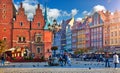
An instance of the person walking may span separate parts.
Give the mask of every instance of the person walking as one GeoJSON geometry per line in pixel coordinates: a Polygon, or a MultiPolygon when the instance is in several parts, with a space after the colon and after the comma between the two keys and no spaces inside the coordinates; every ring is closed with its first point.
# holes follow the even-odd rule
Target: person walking
{"type": "Polygon", "coordinates": [[[59,61],[60,65],[63,66],[63,60],[62,56],[60,56],[59,61]]]}
{"type": "Polygon", "coordinates": [[[106,51],[105,56],[105,67],[110,67],[109,59],[109,55],[106,51]]]}
{"type": "Polygon", "coordinates": [[[4,66],[5,60],[4,56],[1,57],[1,62],[2,66],[4,66]]]}
{"type": "Polygon", "coordinates": [[[69,55],[67,55],[67,63],[70,67],[71,65],[71,60],[69,55]]]}
{"type": "Polygon", "coordinates": [[[116,52],[113,56],[113,61],[115,69],[116,68],[118,63],[119,63],[119,57],[116,52]]]}
{"type": "Polygon", "coordinates": [[[67,61],[67,53],[64,53],[63,58],[64,65],[66,65],[67,61]]]}

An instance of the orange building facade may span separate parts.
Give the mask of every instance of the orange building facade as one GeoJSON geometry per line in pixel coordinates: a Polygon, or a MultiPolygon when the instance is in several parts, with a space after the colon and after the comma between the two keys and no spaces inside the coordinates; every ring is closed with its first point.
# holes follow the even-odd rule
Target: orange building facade
{"type": "Polygon", "coordinates": [[[0,40],[4,40],[8,43],[6,44],[8,48],[8,49],[13,48],[15,48],[12,51],[12,57],[23,57],[26,52],[27,52],[27,56],[33,56],[35,58],[40,58],[44,56],[46,58],[48,58],[50,54],[51,56],[50,49],[52,45],[52,32],[48,31],[50,30],[46,30],[44,29],[45,23],[44,18],[42,14],[42,9],[41,11],[39,3],[38,6],[36,10],[36,12],[34,16],[33,21],[29,21],[27,20],[27,16],[25,15],[25,11],[22,5],[22,2],[18,10],[17,12],[16,10],[13,3],[12,4],[12,0],[0,0],[0,16],[3,16],[0,19],[0,40]]]}

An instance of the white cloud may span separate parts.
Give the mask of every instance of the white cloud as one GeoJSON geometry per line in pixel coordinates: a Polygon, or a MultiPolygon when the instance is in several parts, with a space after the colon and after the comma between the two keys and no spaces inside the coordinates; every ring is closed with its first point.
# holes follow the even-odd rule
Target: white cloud
{"type": "Polygon", "coordinates": [[[18,11],[19,6],[16,4],[15,3],[15,7],[18,11]]]}
{"type": "Polygon", "coordinates": [[[31,5],[27,3],[23,3],[23,7],[25,8],[25,12],[29,20],[30,19],[34,17],[31,15],[35,14],[35,11],[37,7],[37,5],[31,5]]]}
{"type": "Polygon", "coordinates": [[[78,10],[76,9],[72,9],[71,11],[71,15],[74,16],[78,13],[78,10]]]}
{"type": "MultiPolygon", "coordinates": [[[[48,10],[47,9],[48,13],[48,16],[49,20],[56,19],[61,16],[63,17],[70,16],[75,16],[78,12],[78,10],[76,9],[72,9],[70,13],[66,12],[68,11],[64,11],[54,8],[50,9],[52,8],[47,8],[48,10]]],[[[25,0],[21,2],[23,3],[23,7],[25,10],[25,14],[27,15],[28,19],[29,20],[33,18],[33,15],[35,15],[36,7],[37,9],[37,4],[39,4],[38,0],[25,0]]],[[[15,5],[15,6],[18,11],[19,5],[20,7],[20,2],[16,2],[15,5]]],[[[40,5],[41,10],[42,9],[44,15],[44,13],[45,7],[41,4],[40,5]]]]}
{"type": "Polygon", "coordinates": [[[62,13],[62,16],[70,16],[72,14],[70,14],[66,11],[62,11],[61,15],[62,13]]]}
{"type": "Polygon", "coordinates": [[[69,13],[66,11],[61,11],[61,15],[64,16],[75,16],[78,12],[78,10],[76,9],[72,9],[70,13],[69,13]]]}
{"type": "Polygon", "coordinates": [[[85,12],[84,10],[82,14],[85,16],[91,15],[96,12],[101,11],[106,12],[106,8],[104,6],[100,5],[97,5],[93,7],[92,11],[89,11],[89,12],[85,10],[85,12]]]}
{"type": "Polygon", "coordinates": [[[85,16],[92,14],[90,13],[92,12],[85,11],[84,10],[82,14],[85,16]]]}
{"type": "Polygon", "coordinates": [[[93,12],[104,11],[106,11],[106,8],[104,6],[100,5],[97,5],[93,7],[93,12]]]}
{"type": "Polygon", "coordinates": [[[33,4],[31,5],[35,4],[38,4],[39,3],[38,0],[24,0],[23,3],[33,4]]]}
{"type": "Polygon", "coordinates": [[[80,17],[76,19],[76,21],[81,22],[82,21],[82,17],[81,19],[80,17]]]}
{"type": "Polygon", "coordinates": [[[57,19],[61,14],[60,15],[60,10],[56,9],[48,9],[48,17],[51,19],[57,19]]]}

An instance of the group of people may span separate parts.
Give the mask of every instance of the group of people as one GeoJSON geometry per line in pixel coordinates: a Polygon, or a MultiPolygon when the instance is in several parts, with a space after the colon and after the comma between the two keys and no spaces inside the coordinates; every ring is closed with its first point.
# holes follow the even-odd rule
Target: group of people
{"type": "Polygon", "coordinates": [[[70,55],[68,53],[64,53],[64,54],[59,57],[60,58],[54,57],[54,58],[51,56],[49,56],[48,63],[50,65],[57,65],[64,66],[68,64],[70,66],[71,66],[71,62],[70,55]]]}
{"type": "MultiPolygon", "coordinates": [[[[114,66],[116,69],[118,62],[119,64],[119,57],[116,52],[115,54],[114,52],[113,59],[114,66]]],[[[105,67],[110,67],[109,58],[109,54],[107,53],[105,53],[105,67]]]]}
{"type": "Polygon", "coordinates": [[[71,66],[71,62],[70,55],[68,53],[64,53],[63,57],[62,55],[61,57],[60,55],[59,62],[61,66],[65,66],[67,63],[70,67],[71,66]]]}

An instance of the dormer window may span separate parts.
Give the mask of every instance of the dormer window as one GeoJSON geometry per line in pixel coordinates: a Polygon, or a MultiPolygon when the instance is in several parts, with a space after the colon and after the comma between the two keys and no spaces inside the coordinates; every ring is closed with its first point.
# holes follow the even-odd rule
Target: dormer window
{"type": "Polygon", "coordinates": [[[40,27],[40,22],[38,22],[38,27],[40,27]]]}
{"type": "Polygon", "coordinates": [[[20,26],[23,26],[23,22],[20,22],[20,26]]]}

